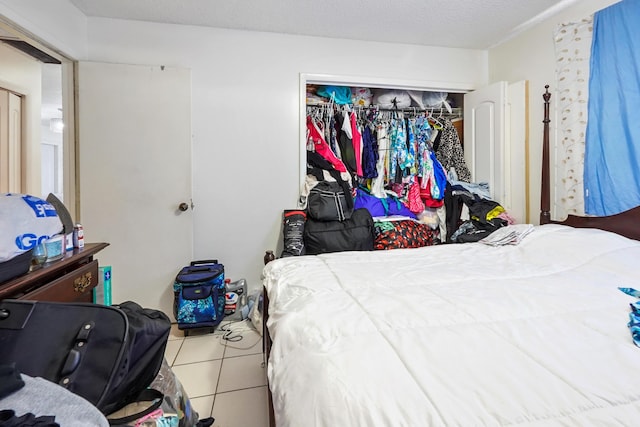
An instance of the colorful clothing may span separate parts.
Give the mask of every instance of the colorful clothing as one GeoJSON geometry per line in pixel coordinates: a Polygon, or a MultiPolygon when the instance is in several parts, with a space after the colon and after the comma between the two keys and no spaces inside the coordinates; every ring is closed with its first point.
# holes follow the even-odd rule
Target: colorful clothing
{"type": "Polygon", "coordinates": [[[355,154],[356,162],[356,172],[357,176],[361,177],[363,176],[362,163],[362,135],[358,126],[358,121],[356,115],[352,112],[350,115],[350,119],[352,135],[352,141],[353,149],[355,154]]]}
{"type": "Polygon", "coordinates": [[[405,122],[404,120],[398,119],[393,119],[390,128],[390,158],[389,181],[398,183],[402,182],[403,170],[408,156],[406,140],[407,141],[405,122]]]}
{"type": "Polygon", "coordinates": [[[371,194],[379,198],[384,198],[386,195],[384,191],[385,179],[388,169],[388,162],[389,158],[388,154],[389,142],[389,138],[387,132],[387,123],[381,124],[376,127],[376,131],[378,150],[378,159],[376,165],[377,176],[373,180],[371,186],[371,194]]]}
{"type": "Polygon", "coordinates": [[[370,125],[366,125],[364,128],[362,144],[362,170],[364,178],[374,178],[378,176],[376,165],[378,161],[378,145],[370,125]]]}
{"type": "Polygon", "coordinates": [[[437,158],[447,171],[452,168],[454,168],[459,180],[467,182],[471,182],[471,174],[465,162],[462,146],[457,132],[452,122],[448,119],[442,119],[443,123],[443,129],[439,136],[439,143],[436,152],[437,158]]]}
{"type": "Polygon", "coordinates": [[[337,171],[342,172],[346,172],[346,168],[342,161],[337,158],[325,140],[322,132],[318,129],[317,125],[310,116],[307,116],[307,143],[312,142],[315,151],[332,164],[337,171]]]}

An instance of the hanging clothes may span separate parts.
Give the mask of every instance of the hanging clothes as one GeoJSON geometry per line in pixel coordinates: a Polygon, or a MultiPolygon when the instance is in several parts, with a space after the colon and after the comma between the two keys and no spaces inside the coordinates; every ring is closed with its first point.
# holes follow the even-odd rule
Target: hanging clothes
{"type": "Polygon", "coordinates": [[[364,127],[362,142],[362,165],[363,177],[369,179],[376,178],[378,174],[376,167],[378,160],[378,146],[376,138],[374,136],[371,122],[364,127]]]}
{"type": "Polygon", "coordinates": [[[427,176],[428,174],[427,168],[429,167],[429,152],[431,151],[430,142],[432,129],[426,117],[422,116],[416,118],[414,123],[415,131],[415,135],[417,146],[417,168],[416,175],[419,177],[427,176]]]}
{"type": "Polygon", "coordinates": [[[362,163],[362,136],[359,128],[358,127],[358,122],[356,114],[353,112],[349,114],[350,119],[352,138],[352,143],[355,156],[356,166],[356,174],[359,178],[363,176],[362,163]]]}
{"type": "Polygon", "coordinates": [[[407,139],[405,121],[401,119],[392,119],[389,133],[390,137],[390,157],[389,182],[402,183],[403,171],[404,167],[405,167],[408,154],[407,145],[407,139]]]}
{"type": "Polygon", "coordinates": [[[446,171],[442,165],[438,160],[434,152],[430,152],[430,156],[433,166],[433,173],[434,179],[431,185],[431,194],[434,199],[439,200],[444,198],[444,192],[446,187],[447,181],[447,176],[446,171]]]}
{"type": "Polygon", "coordinates": [[[339,113],[335,115],[335,125],[338,138],[337,142],[341,155],[341,159],[352,177],[356,176],[357,169],[356,160],[351,138],[351,126],[348,114],[339,113]]]}
{"type": "Polygon", "coordinates": [[[380,111],[376,109],[357,109],[353,112],[344,107],[334,108],[311,116],[316,118],[317,125],[308,129],[313,149],[325,154],[323,141],[315,134],[316,129],[327,142],[328,151],[341,161],[347,172],[351,175],[353,187],[367,188],[371,195],[384,200],[391,194],[397,195],[397,203],[402,204],[410,213],[419,214],[429,209],[440,214],[444,239],[447,231],[446,227],[445,190],[447,186],[447,171],[451,170],[452,174],[470,180],[470,174],[465,164],[458,134],[450,120],[440,116],[436,118],[424,112],[398,111],[380,111]],[[447,170],[442,161],[447,165],[447,170]]]}
{"type": "Polygon", "coordinates": [[[314,151],[316,152],[332,164],[334,168],[340,172],[346,172],[347,170],[343,162],[335,156],[328,144],[324,139],[323,133],[311,117],[312,116],[307,116],[307,142],[313,142],[314,151]]]}
{"type": "Polygon", "coordinates": [[[371,186],[371,192],[375,197],[380,198],[386,197],[384,190],[384,186],[386,185],[385,178],[387,176],[389,157],[388,155],[389,149],[388,124],[386,123],[379,123],[376,127],[376,136],[378,147],[378,159],[376,165],[376,171],[377,175],[373,180],[371,186]]]}
{"type": "Polygon", "coordinates": [[[420,196],[420,187],[417,182],[413,182],[410,186],[407,195],[408,207],[410,211],[417,214],[423,212],[425,209],[425,205],[423,201],[420,196]]]}
{"type": "Polygon", "coordinates": [[[415,120],[411,119],[406,119],[407,141],[407,156],[403,165],[403,170],[405,171],[405,175],[413,176],[417,174],[416,159],[416,139],[415,135],[416,131],[415,126],[415,120]]]}
{"type": "Polygon", "coordinates": [[[336,128],[336,123],[335,116],[331,113],[329,120],[328,126],[329,140],[329,145],[330,147],[337,157],[341,159],[342,157],[338,142],[338,134],[336,128]]]}
{"type": "Polygon", "coordinates": [[[451,121],[447,118],[440,118],[443,128],[439,135],[439,143],[436,149],[436,157],[447,171],[453,167],[460,181],[471,182],[471,174],[465,162],[461,143],[459,137],[455,128],[451,121]]]}
{"type": "Polygon", "coordinates": [[[344,131],[348,138],[351,139],[353,138],[351,122],[351,117],[349,112],[345,110],[343,113],[343,120],[341,128],[342,131],[344,131]]]}

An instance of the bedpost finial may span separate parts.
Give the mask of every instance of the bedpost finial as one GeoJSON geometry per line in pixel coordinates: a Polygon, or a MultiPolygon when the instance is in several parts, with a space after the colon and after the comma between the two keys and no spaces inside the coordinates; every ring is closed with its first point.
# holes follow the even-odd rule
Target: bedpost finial
{"type": "Polygon", "coordinates": [[[543,98],[545,102],[545,103],[549,103],[550,98],[551,94],[548,89],[549,89],[549,84],[545,85],[545,93],[543,94],[543,98]]]}

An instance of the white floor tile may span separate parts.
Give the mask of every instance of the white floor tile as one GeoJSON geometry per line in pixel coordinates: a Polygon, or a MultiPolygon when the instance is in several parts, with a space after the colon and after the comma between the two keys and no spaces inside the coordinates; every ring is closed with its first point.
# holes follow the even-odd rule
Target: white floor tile
{"type": "Polygon", "coordinates": [[[256,354],[254,355],[242,356],[229,358],[225,358],[222,362],[222,366],[217,391],[218,393],[266,385],[265,369],[262,365],[263,359],[262,354],[256,354]]]}
{"type": "Polygon", "coordinates": [[[181,339],[171,340],[167,341],[165,352],[165,358],[170,367],[172,366],[180,348],[182,344],[183,340],[181,339]]]}
{"type": "Polygon", "coordinates": [[[179,365],[198,362],[222,359],[225,350],[224,346],[221,342],[221,337],[218,335],[209,334],[200,336],[185,338],[181,348],[176,357],[173,365],[179,365]]]}
{"type": "Polygon", "coordinates": [[[224,393],[216,394],[212,415],[215,419],[214,427],[268,427],[268,407],[267,386],[247,389],[224,393]]]}
{"type": "Polygon", "coordinates": [[[184,335],[183,331],[179,330],[177,324],[173,323],[172,322],[170,333],[168,339],[169,340],[183,339],[184,335]]]}
{"type": "Polygon", "coordinates": [[[224,340],[223,342],[226,347],[224,355],[225,357],[231,357],[255,354],[262,354],[262,337],[254,330],[249,329],[238,332],[243,338],[239,341],[228,341],[224,340]]]}
{"type": "Polygon", "coordinates": [[[210,361],[180,365],[174,365],[172,369],[182,384],[188,396],[193,398],[215,394],[222,360],[210,361]]]}
{"type": "Polygon", "coordinates": [[[192,407],[198,414],[200,419],[202,419],[210,417],[214,400],[214,395],[208,395],[210,396],[205,396],[194,398],[190,398],[190,400],[192,407]]]}

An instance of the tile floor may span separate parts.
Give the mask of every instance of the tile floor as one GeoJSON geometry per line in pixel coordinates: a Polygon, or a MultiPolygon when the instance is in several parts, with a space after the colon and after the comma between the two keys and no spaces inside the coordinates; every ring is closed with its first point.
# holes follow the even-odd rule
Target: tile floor
{"type": "Polygon", "coordinates": [[[242,322],[223,322],[213,334],[193,332],[187,337],[173,324],[165,353],[165,357],[183,386],[200,418],[215,417],[214,427],[268,427],[268,406],[266,369],[263,365],[262,338],[248,321],[242,322]],[[240,341],[223,340],[224,329],[231,329],[230,336],[243,336],[240,341]]]}

